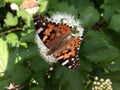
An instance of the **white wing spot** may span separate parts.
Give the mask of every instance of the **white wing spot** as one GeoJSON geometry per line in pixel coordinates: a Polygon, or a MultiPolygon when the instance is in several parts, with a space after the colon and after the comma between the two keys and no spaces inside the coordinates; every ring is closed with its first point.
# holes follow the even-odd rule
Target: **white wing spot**
{"type": "Polygon", "coordinates": [[[39,28],[37,31],[37,33],[41,33],[39,32],[43,31],[43,28],[39,28]]]}
{"type": "Polygon", "coordinates": [[[72,65],[68,66],[69,70],[72,66],[70,66],[72,65]]]}
{"type": "Polygon", "coordinates": [[[69,61],[70,60],[65,60],[62,64],[63,66],[67,64],[69,61]]]}
{"type": "Polygon", "coordinates": [[[78,58],[78,55],[74,56],[77,58],[78,58]]]}
{"type": "Polygon", "coordinates": [[[76,59],[72,58],[71,60],[74,61],[76,59]]]}
{"type": "Polygon", "coordinates": [[[35,22],[34,25],[37,25],[37,22],[35,22]]]}
{"type": "Polygon", "coordinates": [[[79,50],[79,48],[76,49],[79,50]]]}
{"type": "Polygon", "coordinates": [[[75,62],[76,61],[73,61],[73,65],[75,62]]]}
{"type": "Polygon", "coordinates": [[[47,24],[43,23],[44,26],[47,24]]]}

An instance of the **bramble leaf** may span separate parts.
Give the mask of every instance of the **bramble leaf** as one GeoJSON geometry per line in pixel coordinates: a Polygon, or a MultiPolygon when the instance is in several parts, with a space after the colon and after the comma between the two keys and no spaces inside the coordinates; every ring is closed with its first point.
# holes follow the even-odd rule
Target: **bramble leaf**
{"type": "Polygon", "coordinates": [[[89,31],[87,34],[89,38],[88,38],[84,44],[84,51],[86,54],[85,53],[86,58],[90,60],[91,61],[96,63],[97,62],[106,62],[106,63],[116,59],[119,58],[120,58],[120,53],[119,49],[118,49],[110,44],[109,41],[109,39],[104,35],[106,34],[95,31],[89,31]]]}
{"type": "Polygon", "coordinates": [[[87,7],[82,13],[81,11],[81,18],[80,16],[81,20],[81,24],[85,27],[91,27],[97,23],[95,22],[98,22],[100,18],[100,16],[98,12],[95,8],[91,7],[87,7]]]}
{"type": "Polygon", "coordinates": [[[109,29],[110,28],[116,31],[116,32],[120,32],[120,14],[116,14],[115,16],[114,14],[109,25],[109,29]]]}
{"type": "Polygon", "coordinates": [[[14,17],[12,13],[8,12],[6,16],[6,19],[4,20],[7,25],[10,26],[16,26],[18,24],[18,20],[17,16],[14,17]]]}

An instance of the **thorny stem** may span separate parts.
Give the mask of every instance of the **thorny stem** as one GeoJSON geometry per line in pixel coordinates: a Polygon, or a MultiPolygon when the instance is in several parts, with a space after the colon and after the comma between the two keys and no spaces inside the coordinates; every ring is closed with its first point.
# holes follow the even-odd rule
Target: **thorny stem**
{"type": "Polygon", "coordinates": [[[0,35],[6,34],[14,31],[21,30],[23,29],[18,27],[16,28],[14,28],[0,33],[0,35]]]}

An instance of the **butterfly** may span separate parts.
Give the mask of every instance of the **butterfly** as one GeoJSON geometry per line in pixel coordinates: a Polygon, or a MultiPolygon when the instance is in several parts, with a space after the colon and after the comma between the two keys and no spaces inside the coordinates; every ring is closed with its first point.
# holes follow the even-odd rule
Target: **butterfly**
{"type": "Polygon", "coordinates": [[[55,57],[56,61],[58,61],[61,65],[65,66],[70,69],[74,69],[78,67],[79,67],[80,63],[80,61],[78,55],[80,45],[80,41],[79,37],[73,37],[71,36],[72,32],[72,27],[68,26],[69,25],[57,23],[50,21],[43,16],[41,15],[36,14],[38,15],[34,15],[34,26],[36,30],[36,34],[40,37],[39,38],[49,50],[48,53],[49,55],[53,55],[55,57]]]}

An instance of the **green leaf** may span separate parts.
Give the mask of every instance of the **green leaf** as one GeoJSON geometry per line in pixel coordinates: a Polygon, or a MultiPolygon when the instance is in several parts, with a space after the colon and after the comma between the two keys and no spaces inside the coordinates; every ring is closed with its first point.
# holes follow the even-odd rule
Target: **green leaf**
{"type": "Polygon", "coordinates": [[[119,62],[120,57],[118,58],[117,58],[109,63],[107,64],[106,65],[106,66],[108,70],[114,72],[112,71],[116,71],[120,70],[120,60],[119,62]]]}
{"type": "Polygon", "coordinates": [[[28,30],[28,28],[26,33],[26,31],[21,33],[21,37],[22,35],[21,40],[22,41],[29,42],[27,41],[31,42],[35,42],[35,32],[32,30],[34,29],[33,27],[31,31],[31,29],[28,30]]]}
{"type": "Polygon", "coordinates": [[[41,56],[36,57],[36,58],[31,60],[31,68],[36,72],[43,71],[47,69],[49,65],[48,63],[44,61],[45,60],[39,57],[41,56]]]}
{"type": "Polygon", "coordinates": [[[16,26],[18,24],[18,20],[17,16],[14,17],[12,13],[8,12],[6,16],[6,19],[3,21],[9,26],[16,26]]]}
{"type": "Polygon", "coordinates": [[[9,84],[9,81],[7,80],[0,80],[0,90],[5,90],[6,86],[7,88],[9,84]]]}
{"type": "Polygon", "coordinates": [[[39,9],[40,13],[41,13],[45,12],[47,9],[48,4],[48,0],[38,0],[38,2],[40,5],[40,11],[39,9]]]}
{"type": "Polygon", "coordinates": [[[104,0],[104,4],[100,7],[103,9],[104,9],[103,18],[104,16],[104,18],[107,22],[108,24],[114,14],[118,14],[118,13],[120,9],[120,4],[119,6],[120,0],[104,0]]]}
{"type": "Polygon", "coordinates": [[[80,61],[80,65],[81,64],[79,68],[82,69],[83,69],[90,72],[92,71],[92,63],[91,63],[87,60],[81,59],[80,61]],[[84,60],[84,61],[83,62],[83,60],[84,60]]]}
{"type": "Polygon", "coordinates": [[[4,7],[5,5],[5,0],[0,0],[0,7],[4,7]]]}
{"type": "Polygon", "coordinates": [[[17,15],[18,17],[22,17],[25,21],[26,25],[30,27],[32,19],[32,15],[28,13],[23,9],[19,9],[21,10],[17,11],[17,15]]]}
{"type": "Polygon", "coordinates": [[[95,31],[90,31],[86,34],[88,35],[88,39],[86,41],[83,46],[84,50],[84,53],[86,54],[84,54],[87,59],[93,62],[109,62],[113,60],[117,60],[115,59],[120,58],[120,53],[119,49],[113,46],[109,43],[109,40],[104,33],[102,33],[95,31]]]}
{"type": "Polygon", "coordinates": [[[95,8],[91,7],[87,7],[82,13],[81,11],[81,15],[80,19],[81,17],[81,22],[82,26],[87,27],[91,27],[96,24],[97,21],[98,23],[100,15],[99,14],[97,10],[95,8]]]}
{"type": "Polygon", "coordinates": [[[59,66],[58,70],[57,68],[55,74],[56,74],[56,78],[58,78],[60,80],[59,83],[60,84],[59,87],[61,90],[84,90],[83,87],[83,83],[84,77],[83,73],[76,70],[71,70],[64,68],[66,67],[62,67],[60,68],[59,66]]]}
{"type": "Polygon", "coordinates": [[[4,73],[7,67],[9,54],[7,43],[8,42],[4,41],[1,37],[0,40],[0,76],[3,75],[4,75],[4,73]]]}
{"type": "Polygon", "coordinates": [[[40,86],[45,86],[45,85],[44,72],[42,71],[40,71],[34,74],[34,78],[37,83],[39,83],[40,86]]]}
{"type": "Polygon", "coordinates": [[[10,51],[9,55],[8,62],[6,70],[6,75],[12,75],[14,71],[15,63],[16,62],[20,61],[21,59],[19,55],[18,57],[18,51],[21,50],[16,47],[11,47],[11,45],[9,45],[9,53],[10,51]]]}
{"type": "Polygon", "coordinates": [[[6,38],[7,38],[7,42],[11,44],[13,46],[15,46],[18,42],[18,37],[15,33],[11,33],[9,34],[8,34],[6,38]]]}
{"type": "Polygon", "coordinates": [[[75,15],[77,15],[77,11],[73,5],[70,5],[64,2],[60,2],[62,3],[59,3],[55,9],[56,9],[56,11],[64,12],[69,13],[75,15]],[[63,6],[64,6],[64,7],[63,8],[63,6]]]}
{"type": "Polygon", "coordinates": [[[23,0],[7,0],[7,2],[19,4],[20,5],[21,4],[23,0]]]}
{"type": "Polygon", "coordinates": [[[69,5],[68,3],[64,2],[59,2],[61,3],[57,3],[54,7],[53,5],[53,10],[56,12],[62,12],[71,14],[76,15],[78,14],[77,11],[73,5],[69,5]],[[64,6],[64,7],[63,8],[63,6],[64,6]]]}
{"type": "Polygon", "coordinates": [[[64,0],[66,1],[72,5],[74,5],[80,14],[86,7],[90,6],[94,6],[93,2],[92,2],[89,0],[74,0],[76,1],[72,0],[64,0]]]}
{"type": "Polygon", "coordinates": [[[31,74],[31,72],[29,68],[26,68],[19,64],[16,64],[16,66],[12,75],[11,80],[13,82],[16,84],[21,84],[25,82],[29,77],[31,74]]]}
{"type": "Polygon", "coordinates": [[[120,14],[115,14],[117,15],[113,15],[113,16],[110,23],[109,28],[110,28],[116,31],[116,32],[120,32],[120,14]]]}
{"type": "Polygon", "coordinates": [[[26,59],[31,59],[33,56],[33,58],[39,55],[39,52],[37,48],[36,44],[31,44],[33,45],[27,48],[23,47],[19,47],[19,51],[18,51],[20,58],[21,56],[23,60],[26,59]]]}

